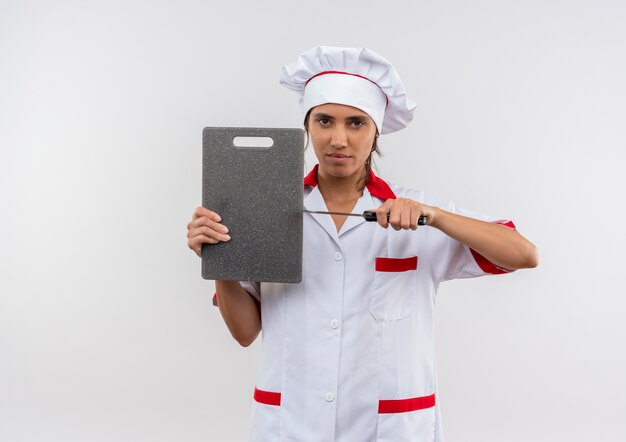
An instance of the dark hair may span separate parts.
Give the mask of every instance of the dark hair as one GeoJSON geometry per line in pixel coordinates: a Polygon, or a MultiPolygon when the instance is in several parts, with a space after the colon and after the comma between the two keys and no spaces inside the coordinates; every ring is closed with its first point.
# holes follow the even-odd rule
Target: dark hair
{"type": "MultiPolygon", "coordinates": [[[[377,143],[378,137],[378,130],[377,134],[374,139],[370,153],[368,157],[365,162],[365,167],[364,172],[358,182],[359,190],[361,190],[366,186],[368,179],[372,166],[373,159],[371,154],[376,153],[379,157],[382,156],[377,143]]],[[[306,132],[306,141],[305,150],[308,146],[309,142],[309,128],[308,126],[311,109],[307,113],[304,120],[304,128],[306,132]]]]}

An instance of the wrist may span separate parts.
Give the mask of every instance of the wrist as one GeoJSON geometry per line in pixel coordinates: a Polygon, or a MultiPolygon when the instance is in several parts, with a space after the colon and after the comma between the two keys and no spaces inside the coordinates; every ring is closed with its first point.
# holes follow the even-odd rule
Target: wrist
{"type": "Polygon", "coordinates": [[[432,209],[432,213],[430,216],[431,220],[429,220],[428,225],[432,227],[440,229],[441,224],[445,220],[441,219],[446,217],[447,212],[437,207],[433,207],[432,209]]]}

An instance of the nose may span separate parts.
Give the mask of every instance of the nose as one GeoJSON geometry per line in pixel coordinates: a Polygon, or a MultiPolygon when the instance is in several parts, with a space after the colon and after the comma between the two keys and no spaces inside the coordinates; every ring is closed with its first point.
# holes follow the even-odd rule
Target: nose
{"type": "Polygon", "coordinates": [[[331,140],[331,146],[335,148],[343,148],[347,146],[347,133],[345,128],[340,125],[336,125],[333,130],[331,140]]]}

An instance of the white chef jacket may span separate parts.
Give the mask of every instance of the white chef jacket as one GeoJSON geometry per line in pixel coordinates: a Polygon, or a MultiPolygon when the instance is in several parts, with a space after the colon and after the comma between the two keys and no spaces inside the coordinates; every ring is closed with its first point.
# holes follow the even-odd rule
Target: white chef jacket
{"type": "MultiPolygon", "coordinates": [[[[443,442],[437,395],[433,335],[436,292],[441,281],[508,272],[497,267],[464,245],[432,227],[418,227],[417,231],[386,229],[358,217],[348,217],[338,233],[330,215],[304,213],[303,278],[300,284],[242,282],[242,286],[260,302],[262,319],[262,359],[254,395],[250,436],[250,442],[409,442],[443,442]]],[[[407,198],[451,212],[515,227],[509,220],[497,220],[459,210],[453,203],[436,200],[423,193],[388,184],[371,173],[367,185],[352,212],[358,213],[379,207],[387,198],[407,198]]],[[[311,211],[328,210],[317,186],[317,167],[305,178],[304,207],[311,211]]]]}

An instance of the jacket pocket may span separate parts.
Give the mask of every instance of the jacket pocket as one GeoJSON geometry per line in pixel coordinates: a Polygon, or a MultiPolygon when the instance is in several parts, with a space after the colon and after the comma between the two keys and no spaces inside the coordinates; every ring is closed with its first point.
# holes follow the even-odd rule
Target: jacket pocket
{"type": "MultiPolygon", "coordinates": [[[[409,403],[406,407],[403,405],[397,409],[393,409],[394,405],[393,403],[389,410],[379,411],[377,437],[377,441],[409,442],[413,441],[426,442],[431,442],[435,441],[436,427],[436,411],[433,397],[415,398],[408,401],[418,401],[413,404],[409,403]]],[[[406,401],[380,401],[382,402],[401,403],[406,401]]]]}
{"type": "Polygon", "coordinates": [[[255,389],[249,438],[249,442],[276,442],[280,441],[280,408],[281,394],[276,392],[271,392],[255,389]]]}
{"type": "Polygon", "coordinates": [[[374,282],[370,302],[370,311],[375,318],[382,321],[398,320],[406,317],[411,313],[416,301],[417,274],[418,256],[412,256],[404,258],[396,258],[380,257],[376,258],[374,282]]]}

